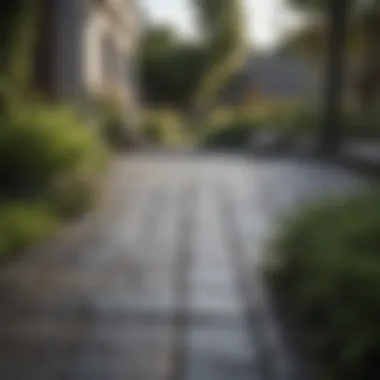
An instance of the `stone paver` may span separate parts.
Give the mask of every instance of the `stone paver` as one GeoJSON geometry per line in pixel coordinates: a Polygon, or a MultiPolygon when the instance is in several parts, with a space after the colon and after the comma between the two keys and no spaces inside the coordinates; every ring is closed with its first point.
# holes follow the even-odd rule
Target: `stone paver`
{"type": "Polygon", "coordinates": [[[265,374],[260,363],[262,346],[257,331],[265,329],[265,325],[253,326],[248,304],[247,287],[254,275],[254,267],[260,260],[261,245],[280,213],[285,212],[295,204],[330,193],[336,194],[358,187],[362,181],[345,172],[320,166],[301,165],[297,162],[256,161],[230,156],[192,157],[147,155],[124,158],[117,164],[108,181],[106,199],[90,221],[9,266],[0,271],[0,379],[11,380],[221,380],[265,380],[265,374]]]}

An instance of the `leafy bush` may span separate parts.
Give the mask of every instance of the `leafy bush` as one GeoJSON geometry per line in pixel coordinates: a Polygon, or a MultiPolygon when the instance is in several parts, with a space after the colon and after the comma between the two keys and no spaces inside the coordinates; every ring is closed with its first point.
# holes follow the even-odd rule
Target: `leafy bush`
{"type": "Polygon", "coordinates": [[[157,144],[162,143],[164,139],[162,121],[156,118],[145,119],[143,126],[143,133],[145,138],[148,143],[157,144]]]}
{"type": "Polygon", "coordinates": [[[100,138],[83,124],[72,109],[34,105],[20,107],[17,114],[10,112],[5,113],[0,124],[0,198],[2,202],[0,208],[0,260],[6,259],[53,231],[61,218],[76,216],[89,207],[93,198],[97,178],[106,161],[106,152],[100,138]]]}
{"type": "Polygon", "coordinates": [[[11,115],[1,123],[0,136],[0,179],[2,196],[32,196],[39,195],[47,190],[52,180],[62,175],[92,170],[96,170],[104,152],[100,142],[92,132],[83,125],[72,110],[65,108],[59,108],[37,106],[23,108],[16,114],[11,115]]]}
{"type": "Polygon", "coordinates": [[[200,138],[200,146],[206,148],[220,148],[224,149],[233,148],[242,148],[246,147],[253,135],[256,129],[256,124],[247,118],[243,117],[234,118],[232,117],[229,119],[209,124],[204,127],[204,134],[200,138]]]}
{"type": "MultiPolygon", "coordinates": [[[[259,106],[253,107],[254,111],[252,116],[257,120],[260,120],[260,124],[263,129],[281,130],[285,130],[295,137],[306,135],[318,135],[318,131],[323,121],[322,108],[320,109],[315,105],[306,103],[304,104],[295,102],[279,106],[274,104],[272,110],[269,103],[263,111],[259,106]]],[[[345,136],[356,138],[380,138],[380,117],[379,108],[364,113],[352,106],[347,107],[343,110],[342,121],[342,129],[345,136]]]]}
{"type": "Polygon", "coordinates": [[[344,125],[347,135],[354,137],[361,138],[380,138],[380,114],[378,106],[376,109],[363,113],[356,110],[347,111],[345,118],[345,123],[344,125]]]}
{"type": "Polygon", "coordinates": [[[162,110],[158,111],[148,112],[144,115],[142,127],[143,132],[146,142],[151,144],[169,147],[182,146],[189,143],[189,135],[181,117],[177,114],[169,110],[162,110]]]}
{"type": "Polygon", "coordinates": [[[126,118],[121,107],[118,103],[108,99],[99,101],[101,124],[101,132],[104,139],[108,146],[118,151],[125,150],[136,144],[136,137],[132,134],[127,122],[126,118]]]}
{"type": "Polygon", "coordinates": [[[96,176],[92,177],[86,176],[82,173],[69,173],[68,175],[59,177],[52,183],[46,196],[46,200],[55,214],[62,218],[72,218],[80,215],[89,209],[93,204],[95,194],[96,182],[96,176]]]}
{"type": "Polygon", "coordinates": [[[42,238],[52,233],[57,225],[57,219],[51,211],[45,206],[39,203],[23,202],[4,204],[0,205],[0,262],[6,260],[16,252],[18,252],[42,238]]]}
{"type": "Polygon", "coordinates": [[[275,260],[271,262],[268,270],[269,278],[274,287],[283,297],[310,334],[310,344],[325,366],[326,378],[356,380],[376,379],[380,357],[380,255],[380,192],[373,193],[328,204],[316,205],[288,220],[276,241],[271,251],[275,260]]]}
{"type": "Polygon", "coordinates": [[[317,108],[306,104],[291,103],[280,106],[275,104],[272,111],[267,110],[270,106],[266,105],[267,109],[263,112],[255,111],[259,116],[258,120],[259,120],[260,129],[264,131],[272,131],[285,132],[292,136],[297,137],[313,134],[315,134],[321,121],[321,116],[317,108]]]}

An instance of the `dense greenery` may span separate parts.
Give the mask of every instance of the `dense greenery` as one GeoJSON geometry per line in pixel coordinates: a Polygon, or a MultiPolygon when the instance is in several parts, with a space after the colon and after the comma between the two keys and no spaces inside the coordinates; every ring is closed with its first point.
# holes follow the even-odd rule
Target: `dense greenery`
{"type": "Polygon", "coordinates": [[[226,1],[210,0],[193,0],[198,16],[199,22],[207,49],[206,62],[202,76],[198,86],[195,98],[195,112],[199,115],[207,115],[214,105],[218,95],[223,87],[243,65],[246,52],[246,47],[243,12],[243,6],[241,0],[230,0],[226,1]]]}
{"type": "Polygon", "coordinates": [[[16,0],[11,2],[2,2],[0,6],[0,167],[0,262],[8,258],[34,242],[52,232],[62,219],[79,215],[89,207],[94,199],[97,181],[107,157],[104,140],[111,146],[118,146],[126,142],[125,126],[121,122],[121,115],[106,107],[98,107],[101,127],[100,131],[94,131],[80,117],[77,109],[33,102],[31,96],[33,92],[32,83],[34,68],[42,2],[38,0],[16,0]]]}
{"type": "Polygon", "coordinates": [[[194,104],[197,112],[203,112],[213,105],[221,88],[241,66],[244,60],[245,52],[245,47],[242,11],[242,5],[239,0],[230,1],[194,0],[193,4],[195,8],[200,27],[200,41],[191,42],[181,39],[174,31],[165,26],[152,26],[143,31],[140,46],[140,53],[139,72],[141,79],[141,87],[145,101],[151,106],[159,106],[172,107],[187,111],[193,111],[194,104]]]}
{"type": "Polygon", "coordinates": [[[380,191],[316,205],[303,210],[282,224],[282,230],[271,249],[271,259],[268,272],[270,281],[276,291],[283,298],[298,320],[308,332],[310,346],[322,363],[322,379],[347,380],[370,380],[377,376],[380,357],[380,310],[379,306],[380,272],[380,236],[379,232],[380,220],[380,191]]]}
{"type": "Polygon", "coordinates": [[[0,120],[0,223],[8,226],[0,229],[0,257],[8,256],[15,250],[21,249],[36,238],[50,232],[52,227],[62,218],[76,216],[88,208],[92,201],[100,170],[105,164],[106,154],[101,139],[80,120],[73,109],[61,107],[60,108],[38,104],[21,104],[17,112],[9,111],[0,120]]]}
{"type": "Polygon", "coordinates": [[[53,178],[71,172],[86,170],[91,166],[96,167],[99,161],[97,156],[101,148],[96,136],[80,121],[73,110],[64,108],[59,108],[40,105],[25,105],[20,109],[2,120],[0,132],[0,181],[1,185],[0,192],[3,196],[35,196],[48,187],[53,178]]]}
{"type": "Polygon", "coordinates": [[[258,128],[258,124],[255,120],[248,117],[242,116],[239,112],[235,113],[231,112],[230,114],[226,113],[220,118],[214,116],[207,120],[202,128],[202,132],[198,140],[198,145],[203,148],[212,149],[243,149],[247,147],[254,134],[258,128]]]}
{"type": "Polygon", "coordinates": [[[98,110],[98,121],[100,133],[109,149],[118,152],[125,151],[138,144],[139,136],[133,133],[133,131],[128,123],[128,116],[125,112],[121,104],[107,97],[104,97],[96,102],[98,110]]]}
{"type": "MultiPolygon", "coordinates": [[[[214,126],[225,122],[235,118],[249,120],[251,124],[255,126],[255,130],[260,131],[287,132],[290,136],[296,138],[302,136],[317,137],[322,119],[321,110],[313,104],[306,102],[293,101],[273,102],[269,101],[255,104],[245,109],[230,109],[226,108],[217,110],[213,112],[208,122],[203,125],[205,132],[214,126]]],[[[380,112],[376,109],[363,113],[359,108],[346,105],[343,111],[342,120],[342,130],[347,138],[380,138],[380,112]]]]}
{"type": "Polygon", "coordinates": [[[4,107],[17,106],[18,101],[25,96],[30,89],[33,70],[34,68],[34,56],[36,43],[38,36],[38,26],[41,4],[40,0],[17,0],[10,2],[2,2],[0,6],[0,80],[0,112],[6,111],[4,107]]]}
{"type": "Polygon", "coordinates": [[[169,147],[178,147],[189,146],[192,142],[192,136],[181,114],[168,110],[162,110],[158,111],[147,111],[142,119],[142,128],[145,141],[147,143],[154,146],[169,147]]]}
{"type": "Polygon", "coordinates": [[[140,85],[144,101],[149,105],[155,106],[174,107],[185,111],[189,107],[194,96],[196,87],[204,67],[205,56],[205,52],[203,47],[194,43],[190,43],[182,40],[171,30],[163,26],[158,26],[147,29],[142,36],[140,47],[139,64],[140,85]]]}
{"type": "MultiPolygon", "coordinates": [[[[347,36],[347,66],[350,68],[355,68],[357,73],[352,90],[354,90],[363,107],[373,106],[380,88],[379,67],[380,51],[378,47],[378,42],[380,35],[380,1],[363,2],[357,1],[352,1],[351,12],[349,19],[349,26],[347,36]]],[[[300,54],[308,58],[319,65],[324,62],[324,57],[326,56],[328,44],[328,32],[325,19],[320,17],[310,17],[310,22],[290,36],[284,44],[283,48],[300,54]]],[[[319,1],[315,1],[313,11],[319,13],[325,10],[323,2],[319,1]]],[[[292,1],[300,5],[310,5],[310,1],[292,1]]]]}
{"type": "Polygon", "coordinates": [[[0,204],[0,263],[12,258],[16,254],[20,253],[23,249],[41,239],[52,233],[58,225],[59,221],[57,217],[47,205],[37,201],[33,202],[29,201],[18,201],[10,203],[10,202],[0,204]]]}

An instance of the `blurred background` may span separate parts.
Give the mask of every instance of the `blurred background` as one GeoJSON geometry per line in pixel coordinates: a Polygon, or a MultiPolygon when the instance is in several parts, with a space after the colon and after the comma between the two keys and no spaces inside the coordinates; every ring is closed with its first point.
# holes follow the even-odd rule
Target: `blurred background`
{"type": "Polygon", "coordinates": [[[376,185],[380,169],[380,1],[374,0],[15,0],[0,4],[0,378],[12,379],[198,379],[317,379],[374,380],[378,378],[380,357],[380,193],[376,185]]]}

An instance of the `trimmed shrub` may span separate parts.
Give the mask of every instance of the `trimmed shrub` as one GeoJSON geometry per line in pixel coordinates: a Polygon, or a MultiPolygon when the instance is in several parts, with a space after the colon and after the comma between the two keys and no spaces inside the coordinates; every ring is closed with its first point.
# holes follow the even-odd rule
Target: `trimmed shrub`
{"type": "Polygon", "coordinates": [[[96,192],[97,176],[90,177],[84,173],[77,172],[79,173],[70,173],[67,175],[59,177],[52,183],[46,195],[46,199],[54,213],[60,217],[65,219],[79,216],[89,209],[90,209],[94,202],[96,192]]]}
{"type": "Polygon", "coordinates": [[[380,215],[380,191],[354,198],[323,204],[315,205],[288,220],[271,249],[272,259],[267,269],[268,280],[282,297],[308,332],[310,346],[324,366],[325,378],[352,380],[373,380],[378,374],[380,354],[380,215]]]}
{"type": "Polygon", "coordinates": [[[62,218],[77,216],[90,206],[94,195],[98,177],[106,162],[106,153],[101,139],[82,122],[73,109],[62,107],[60,108],[35,104],[31,105],[20,104],[16,112],[8,107],[0,122],[0,262],[9,259],[31,244],[51,233],[62,218]]]}
{"type": "Polygon", "coordinates": [[[181,117],[177,114],[169,110],[161,110],[159,111],[155,111],[147,112],[144,116],[142,126],[143,133],[146,143],[166,147],[174,147],[187,145],[190,140],[188,131],[185,126],[181,117]]]}
{"type": "Polygon", "coordinates": [[[6,261],[13,255],[20,252],[25,248],[52,233],[58,224],[58,220],[47,206],[39,203],[23,202],[4,204],[0,205],[0,263],[6,261]]]}
{"type": "Polygon", "coordinates": [[[126,150],[137,143],[136,138],[132,134],[122,110],[118,103],[110,100],[104,100],[99,103],[101,123],[100,124],[101,133],[108,146],[115,150],[120,151],[126,150]]]}
{"type": "Polygon", "coordinates": [[[203,128],[204,132],[203,136],[200,137],[199,145],[204,148],[217,149],[228,149],[243,148],[247,147],[256,129],[256,124],[247,118],[243,117],[237,118],[232,117],[228,120],[221,121],[214,123],[210,123],[203,128]]]}
{"type": "Polygon", "coordinates": [[[346,112],[345,124],[345,128],[347,135],[351,137],[362,138],[380,138],[380,116],[379,107],[372,110],[365,113],[354,110],[346,112]]]}
{"type": "Polygon", "coordinates": [[[104,159],[104,151],[99,139],[82,124],[72,109],[64,108],[57,108],[41,106],[24,107],[16,114],[11,115],[1,123],[0,136],[0,173],[1,193],[3,197],[26,196],[38,196],[46,191],[54,179],[69,173],[77,173],[93,171],[97,170],[100,162],[104,159]]]}
{"type": "MultiPolygon", "coordinates": [[[[276,131],[285,130],[295,137],[310,135],[317,136],[323,120],[322,109],[315,105],[309,104],[295,103],[279,107],[274,106],[272,111],[265,110],[263,113],[259,106],[254,108],[256,115],[253,116],[259,121],[263,129],[271,129],[276,131]]],[[[343,132],[347,138],[380,138],[380,117],[379,108],[374,109],[365,113],[351,106],[344,108],[342,118],[342,128],[343,132]]]]}
{"type": "Polygon", "coordinates": [[[290,135],[296,138],[302,136],[315,134],[321,122],[321,115],[317,108],[310,105],[296,104],[289,104],[285,107],[279,107],[274,109],[273,112],[267,112],[266,116],[261,119],[261,128],[264,130],[271,130],[281,132],[286,132],[290,135]]]}
{"type": "Polygon", "coordinates": [[[163,143],[164,139],[162,120],[161,120],[157,118],[149,118],[151,119],[146,119],[143,124],[143,132],[145,139],[148,143],[154,144],[158,144],[163,143]]]}

